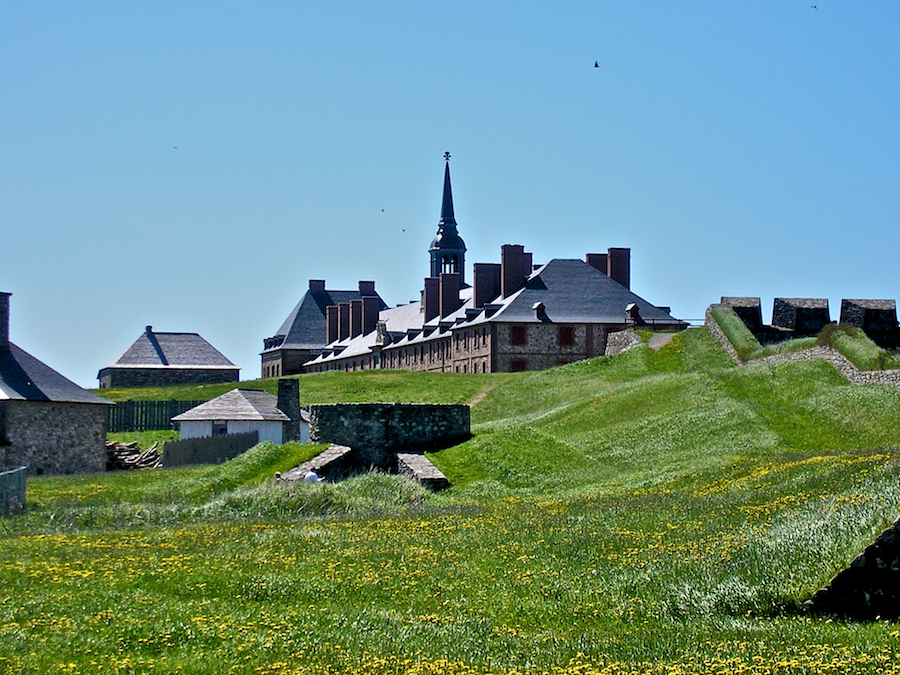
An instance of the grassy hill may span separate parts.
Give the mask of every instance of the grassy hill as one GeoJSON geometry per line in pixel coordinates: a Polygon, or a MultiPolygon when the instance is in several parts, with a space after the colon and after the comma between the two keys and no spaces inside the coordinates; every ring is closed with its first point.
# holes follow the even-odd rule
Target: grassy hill
{"type": "Polygon", "coordinates": [[[0,524],[0,668],[10,672],[367,673],[701,673],[900,672],[900,629],[893,623],[846,624],[805,616],[801,604],[896,517],[900,498],[900,390],[880,386],[852,387],[824,362],[798,362],[735,368],[705,330],[692,328],[655,353],[647,347],[540,373],[450,376],[374,372],[301,376],[302,400],[473,402],[473,439],[430,456],[454,485],[436,496],[397,476],[366,475],[338,484],[274,486],[267,477],[316,451],[308,446],[260,446],[224,466],[32,480],[29,484],[29,513],[0,524]]]}

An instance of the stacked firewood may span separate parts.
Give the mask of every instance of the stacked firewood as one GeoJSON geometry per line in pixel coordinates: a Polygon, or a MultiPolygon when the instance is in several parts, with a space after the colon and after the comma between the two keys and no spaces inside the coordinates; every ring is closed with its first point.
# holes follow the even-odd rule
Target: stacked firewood
{"type": "Polygon", "coordinates": [[[137,442],[124,443],[107,441],[106,445],[107,453],[107,471],[152,468],[160,468],[162,464],[162,455],[156,442],[148,449],[143,451],[139,448],[137,442]]]}

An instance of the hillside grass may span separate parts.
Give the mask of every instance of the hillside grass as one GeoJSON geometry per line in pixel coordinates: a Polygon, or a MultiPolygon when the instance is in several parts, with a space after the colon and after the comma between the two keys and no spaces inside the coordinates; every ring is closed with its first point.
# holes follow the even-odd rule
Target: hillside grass
{"type": "MultiPolygon", "coordinates": [[[[881,386],[852,387],[824,362],[797,362],[735,368],[705,329],[690,329],[655,353],[644,344],[618,355],[503,379],[481,376],[446,380],[462,398],[488,392],[473,408],[473,438],[430,456],[454,483],[448,491],[433,496],[402,477],[368,474],[337,484],[274,484],[268,476],[316,449],[262,445],[221,466],[30,480],[28,513],[0,524],[0,672],[305,673],[578,673],[900,673],[900,627],[886,622],[844,623],[804,615],[802,601],[823,585],[896,517],[900,498],[900,390],[881,386]]],[[[380,400],[379,379],[360,372],[341,379],[358,400],[380,400]]],[[[396,373],[395,397],[408,400],[424,395],[418,374],[396,373]]]]}

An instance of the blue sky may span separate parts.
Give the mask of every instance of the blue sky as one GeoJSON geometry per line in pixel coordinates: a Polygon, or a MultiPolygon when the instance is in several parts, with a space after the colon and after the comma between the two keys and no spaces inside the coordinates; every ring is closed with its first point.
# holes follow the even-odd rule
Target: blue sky
{"type": "Polygon", "coordinates": [[[444,152],[449,150],[458,228],[468,246],[467,264],[497,261],[502,243],[524,244],[539,262],[622,246],[632,247],[632,289],[682,318],[696,319],[722,295],[760,295],[767,321],[773,297],[827,297],[836,320],[841,298],[897,298],[900,204],[900,4],[893,0],[514,2],[52,2],[7,0],[0,7],[0,290],[13,293],[11,337],[19,345],[85,387],[150,324],[157,330],[199,332],[242,368],[242,378],[257,377],[262,340],[275,332],[313,278],[325,278],[329,288],[355,288],[358,279],[371,279],[390,305],[415,299],[428,271],[427,249],[439,219],[444,152]]]}

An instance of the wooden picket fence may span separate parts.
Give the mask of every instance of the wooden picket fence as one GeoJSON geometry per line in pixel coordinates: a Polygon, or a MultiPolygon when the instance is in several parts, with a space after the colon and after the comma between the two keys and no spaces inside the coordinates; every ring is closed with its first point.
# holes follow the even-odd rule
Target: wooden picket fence
{"type": "Polygon", "coordinates": [[[108,432],[123,432],[161,430],[174,429],[171,418],[184,412],[206,401],[154,400],[128,400],[109,407],[108,416],[108,432]]]}

